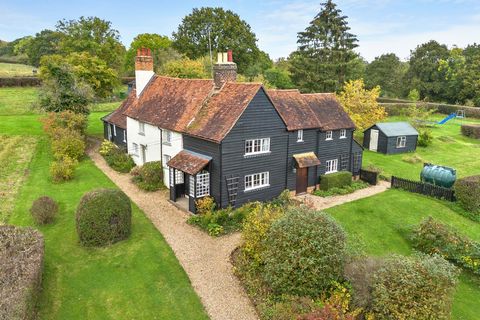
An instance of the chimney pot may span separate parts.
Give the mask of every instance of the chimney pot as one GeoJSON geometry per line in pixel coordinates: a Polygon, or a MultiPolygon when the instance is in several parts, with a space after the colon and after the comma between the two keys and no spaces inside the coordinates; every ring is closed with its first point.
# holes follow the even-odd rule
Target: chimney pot
{"type": "Polygon", "coordinates": [[[218,59],[217,63],[213,65],[214,77],[215,89],[220,89],[225,83],[230,82],[236,82],[237,72],[237,65],[233,61],[232,51],[228,49],[228,52],[218,52],[218,59]]]}
{"type": "Polygon", "coordinates": [[[138,48],[137,51],[137,56],[135,59],[135,75],[136,89],[137,97],[139,96],[152,77],[154,76],[154,72],[153,59],[151,55],[151,50],[146,48],[138,48]]]}
{"type": "Polygon", "coordinates": [[[227,52],[228,56],[227,61],[229,62],[233,62],[233,55],[232,50],[228,50],[227,52]]]}

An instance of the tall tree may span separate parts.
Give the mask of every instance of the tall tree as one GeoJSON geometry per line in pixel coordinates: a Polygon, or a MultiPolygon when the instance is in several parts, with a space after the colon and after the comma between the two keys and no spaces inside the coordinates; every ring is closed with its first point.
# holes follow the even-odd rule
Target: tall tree
{"type": "Polygon", "coordinates": [[[464,71],[462,75],[462,86],[459,99],[461,102],[466,103],[480,107],[480,45],[475,43],[466,47],[463,52],[463,55],[465,59],[465,64],[464,71]]]}
{"type": "Polygon", "coordinates": [[[321,4],[322,8],[321,10],[310,23],[304,32],[298,33],[298,49],[290,56],[292,65],[291,71],[293,80],[298,87],[303,91],[308,92],[316,92],[337,91],[343,86],[344,82],[350,78],[351,68],[359,65],[352,64],[352,61],[356,59],[358,55],[352,50],[358,46],[356,36],[350,33],[347,19],[332,1],[328,0],[327,2],[321,4]]]}
{"type": "Polygon", "coordinates": [[[59,46],[61,41],[63,37],[63,33],[46,29],[45,29],[35,35],[28,43],[25,48],[25,52],[28,58],[28,62],[32,65],[37,67],[39,66],[41,57],[47,55],[55,54],[59,53],[59,46]]]}
{"type": "Polygon", "coordinates": [[[154,61],[154,66],[156,70],[157,70],[167,61],[181,58],[179,54],[177,53],[171,48],[172,42],[168,37],[153,33],[144,33],[136,36],[133,40],[128,51],[127,50],[125,61],[125,70],[130,73],[134,71],[134,60],[136,55],[137,49],[143,48],[147,48],[151,49],[152,54],[154,61]]]}
{"type": "Polygon", "coordinates": [[[111,22],[95,17],[82,17],[77,20],[62,20],[57,23],[56,30],[65,35],[60,43],[60,48],[61,52],[66,54],[74,52],[88,52],[91,56],[96,56],[105,61],[109,67],[118,71],[122,68],[125,53],[125,49],[120,41],[119,32],[112,28],[111,22]]]}
{"type": "Polygon", "coordinates": [[[375,58],[372,62],[367,65],[365,73],[365,86],[370,89],[376,86],[381,86],[381,95],[383,96],[399,98],[409,91],[404,87],[403,82],[406,73],[408,69],[408,64],[402,61],[393,53],[388,53],[375,58]]]}
{"type": "Polygon", "coordinates": [[[418,46],[411,53],[409,62],[410,66],[407,76],[410,83],[410,87],[418,89],[421,99],[425,99],[433,101],[443,101],[448,98],[445,94],[446,91],[445,70],[441,70],[440,65],[440,61],[448,59],[449,55],[449,51],[446,45],[439,44],[437,41],[432,40],[418,46]]]}
{"type": "Polygon", "coordinates": [[[234,59],[238,66],[238,70],[241,74],[246,70],[248,66],[254,64],[259,57],[259,50],[256,44],[257,40],[249,25],[234,12],[220,8],[203,7],[193,9],[192,13],[184,17],[176,32],[172,33],[174,41],[173,46],[177,51],[184,54],[191,59],[196,59],[203,56],[209,55],[210,43],[213,52],[221,52],[229,49],[233,50],[234,59]]]}

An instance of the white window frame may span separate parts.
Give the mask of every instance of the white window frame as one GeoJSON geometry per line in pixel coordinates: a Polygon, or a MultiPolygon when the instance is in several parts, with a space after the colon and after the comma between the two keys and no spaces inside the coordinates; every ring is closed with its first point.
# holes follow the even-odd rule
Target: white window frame
{"type": "Polygon", "coordinates": [[[333,160],[328,160],[325,162],[326,166],[325,174],[328,174],[338,172],[338,159],[331,159],[333,160]]]}
{"type": "Polygon", "coordinates": [[[245,140],[245,156],[264,154],[270,153],[270,138],[261,138],[259,139],[251,139],[245,140]]]}
{"type": "Polygon", "coordinates": [[[116,138],[116,127],[117,126],[113,125],[113,134],[116,138]]]}
{"type": "Polygon", "coordinates": [[[123,133],[123,142],[126,142],[126,130],[124,130],[123,133]]]}
{"type": "Polygon", "coordinates": [[[195,181],[194,176],[190,175],[189,178],[189,194],[191,197],[195,197],[195,181]]]}
{"type": "Polygon", "coordinates": [[[162,130],[162,140],[163,144],[171,145],[172,141],[172,137],[173,135],[172,131],[168,130],[162,130]]]}
{"type": "Polygon", "coordinates": [[[266,172],[256,173],[248,175],[245,175],[244,179],[245,191],[249,191],[258,189],[268,187],[270,186],[269,181],[269,173],[268,171],[266,172]]]}
{"type": "Polygon", "coordinates": [[[175,184],[183,184],[184,182],[184,174],[181,170],[175,169],[175,184]]]}
{"type": "Polygon", "coordinates": [[[346,129],[341,129],[340,132],[340,139],[346,139],[347,137],[347,133],[346,129]]]}
{"type": "Polygon", "coordinates": [[[139,145],[136,143],[132,143],[132,148],[133,154],[134,156],[138,156],[139,154],[139,145]]]}
{"type": "Polygon", "coordinates": [[[398,138],[397,136],[396,147],[397,148],[405,148],[406,146],[406,136],[399,136],[398,138]]]}
{"type": "Polygon", "coordinates": [[[145,124],[142,122],[138,122],[139,126],[138,130],[140,131],[138,133],[141,135],[145,135],[145,124]]]}
{"type": "Polygon", "coordinates": [[[109,141],[112,137],[111,129],[111,125],[109,124],[108,124],[107,128],[108,136],[109,141]]]}
{"type": "Polygon", "coordinates": [[[304,133],[303,129],[301,129],[297,131],[297,142],[304,142],[304,133]]]}
{"type": "Polygon", "coordinates": [[[326,131],[326,139],[324,140],[333,140],[333,131],[326,131]]]}
{"type": "Polygon", "coordinates": [[[208,196],[210,195],[210,174],[208,171],[204,170],[202,171],[196,175],[196,198],[208,196]]]}
{"type": "Polygon", "coordinates": [[[171,160],[171,156],[166,154],[164,154],[163,157],[162,162],[163,160],[163,167],[165,168],[169,167],[167,165],[167,162],[171,160]]]}

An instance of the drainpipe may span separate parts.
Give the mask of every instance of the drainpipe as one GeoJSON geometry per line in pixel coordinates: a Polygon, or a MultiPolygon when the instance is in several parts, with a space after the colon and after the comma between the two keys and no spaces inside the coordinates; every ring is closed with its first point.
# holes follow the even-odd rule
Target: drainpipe
{"type": "MultiPolygon", "coordinates": [[[[320,130],[317,130],[316,135],[316,148],[315,153],[317,156],[318,158],[319,142],[320,130]]],[[[315,166],[315,181],[314,190],[318,189],[317,188],[317,184],[319,184],[318,170],[318,166],[319,165],[315,166]]],[[[308,177],[307,178],[308,180],[308,177]]]]}
{"type": "Polygon", "coordinates": [[[291,132],[287,131],[287,145],[286,162],[286,171],[285,182],[285,186],[284,190],[288,189],[288,176],[290,173],[290,169],[292,169],[288,166],[290,154],[289,156],[289,149],[290,133],[291,132]]]}
{"type": "Polygon", "coordinates": [[[349,168],[350,166],[350,172],[354,173],[353,172],[353,162],[352,160],[353,156],[352,151],[353,153],[353,146],[354,140],[353,142],[355,129],[353,129],[351,133],[350,146],[349,163],[350,163],[349,168]]]}

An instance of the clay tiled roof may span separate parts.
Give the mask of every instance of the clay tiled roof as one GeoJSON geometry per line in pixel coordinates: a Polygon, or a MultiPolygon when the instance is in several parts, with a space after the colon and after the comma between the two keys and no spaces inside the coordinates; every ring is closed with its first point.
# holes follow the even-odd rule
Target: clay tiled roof
{"type": "Polygon", "coordinates": [[[130,117],[140,121],[166,129],[178,132],[184,132],[188,123],[192,120],[199,110],[204,102],[209,96],[213,90],[214,85],[213,80],[201,79],[182,79],[159,76],[154,76],[135,103],[133,107],[129,108],[125,114],[130,117]]]}
{"type": "Polygon", "coordinates": [[[302,94],[297,90],[269,90],[268,93],[277,110],[287,126],[287,130],[293,130],[317,128],[324,130],[335,130],[340,129],[355,128],[354,124],[348,115],[340,105],[336,99],[334,94],[327,94],[323,93],[315,94],[302,94]]]}
{"type": "Polygon", "coordinates": [[[217,142],[220,142],[229,132],[259,90],[263,85],[254,83],[226,83],[219,92],[213,95],[206,101],[193,121],[187,128],[186,133],[195,136],[217,142]]]}
{"type": "Polygon", "coordinates": [[[182,171],[190,175],[194,175],[201,171],[205,166],[207,166],[211,159],[210,157],[186,150],[181,151],[175,156],[167,163],[168,166],[182,171]]]}
{"type": "Polygon", "coordinates": [[[298,168],[302,168],[315,166],[320,165],[320,161],[317,157],[314,152],[308,152],[306,153],[298,154],[294,154],[293,156],[297,163],[298,167],[298,168]]]}
{"type": "Polygon", "coordinates": [[[118,127],[125,129],[126,129],[126,117],[124,113],[125,113],[130,106],[132,106],[135,101],[136,94],[134,88],[129,94],[127,98],[123,101],[119,108],[118,108],[109,114],[102,118],[102,120],[113,124],[118,127]]]}

